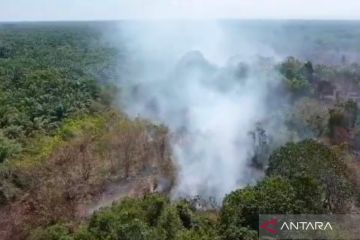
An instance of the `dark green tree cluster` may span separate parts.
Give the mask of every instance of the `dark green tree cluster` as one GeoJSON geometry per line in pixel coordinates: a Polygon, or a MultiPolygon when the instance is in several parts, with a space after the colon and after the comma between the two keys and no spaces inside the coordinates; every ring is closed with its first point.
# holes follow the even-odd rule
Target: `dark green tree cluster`
{"type": "Polygon", "coordinates": [[[4,25],[0,30],[0,156],[0,163],[21,151],[21,147],[26,146],[27,140],[37,134],[51,134],[61,124],[63,120],[75,114],[89,113],[100,109],[102,105],[109,102],[110,95],[104,96],[105,88],[100,86],[95,82],[111,78],[111,71],[114,73],[116,50],[102,43],[100,32],[85,25],[76,25],[68,26],[64,23],[51,25],[43,24],[38,25],[29,23],[24,25],[4,25]]]}
{"type": "Polygon", "coordinates": [[[292,180],[299,178],[310,178],[310,181],[315,181],[319,182],[322,189],[323,204],[325,208],[333,212],[342,212],[347,210],[346,207],[348,202],[351,198],[352,192],[352,188],[349,179],[349,171],[346,164],[336,155],[336,153],[323,144],[319,143],[314,140],[306,140],[299,143],[289,143],[285,146],[273,152],[269,160],[269,166],[267,170],[267,175],[272,176],[280,176],[287,179],[292,180]]]}
{"type": "Polygon", "coordinates": [[[284,83],[285,87],[290,93],[292,97],[297,97],[306,95],[310,95],[312,91],[311,83],[313,82],[314,75],[314,71],[313,66],[311,62],[306,62],[304,63],[300,61],[293,57],[289,57],[287,60],[278,66],[279,71],[284,78],[284,83]]]}

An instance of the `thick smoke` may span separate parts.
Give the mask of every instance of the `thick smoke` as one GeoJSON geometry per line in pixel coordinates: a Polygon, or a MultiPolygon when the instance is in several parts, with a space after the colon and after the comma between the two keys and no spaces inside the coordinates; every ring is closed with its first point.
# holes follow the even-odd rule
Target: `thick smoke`
{"type": "Polygon", "coordinates": [[[219,201],[232,190],[253,183],[262,177],[262,172],[253,167],[253,160],[257,150],[257,138],[254,132],[260,123],[269,133],[281,123],[274,116],[274,93],[277,88],[278,78],[272,69],[273,60],[259,56],[275,56],[272,51],[261,45],[246,40],[246,32],[237,32],[236,42],[223,26],[217,23],[191,22],[180,22],[164,23],[160,22],[142,23],[121,23],[120,31],[125,38],[127,49],[122,66],[129,73],[119,82],[122,89],[122,102],[128,114],[135,117],[139,116],[162,123],[169,127],[172,133],[172,143],[174,158],[179,166],[178,184],[174,190],[174,196],[193,196],[214,197],[219,201]]]}

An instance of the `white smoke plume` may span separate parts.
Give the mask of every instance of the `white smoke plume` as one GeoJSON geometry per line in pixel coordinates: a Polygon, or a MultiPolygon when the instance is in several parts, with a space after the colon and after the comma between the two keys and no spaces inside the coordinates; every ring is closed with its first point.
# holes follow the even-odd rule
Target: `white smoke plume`
{"type": "Polygon", "coordinates": [[[155,22],[125,22],[120,25],[120,32],[128,50],[126,54],[122,69],[127,69],[128,74],[121,79],[122,96],[121,103],[130,116],[147,118],[164,124],[169,127],[172,133],[173,156],[179,166],[178,184],[174,190],[174,197],[196,196],[211,197],[220,200],[228,193],[237,188],[253,183],[262,176],[261,171],[256,171],[251,165],[251,160],[254,156],[256,145],[250,132],[254,130],[259,122],[270,132],[281,123],[272,117],[274,92],[277,87],[278,79],[271,66],[271,60],[259,56],[275,56],[271,50],[246,38],[246,32],[237,31],[236,38],[219,22],[175,22],[167,23],[155,22]]]}

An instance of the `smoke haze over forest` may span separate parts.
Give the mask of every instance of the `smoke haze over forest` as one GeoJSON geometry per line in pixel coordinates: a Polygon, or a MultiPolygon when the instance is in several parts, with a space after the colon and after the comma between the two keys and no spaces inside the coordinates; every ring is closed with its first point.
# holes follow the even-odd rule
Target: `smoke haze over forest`
{"type": "MultiPolygon", "coordinates": [[[[121,65],[124,72],[130,72],[129,76],[123,78],[118,84],[122,91],[121,105],[131,116],[148,118],[164,124],[169,127],[173,136],[172,144],[173,156],[179,167],[178,185],[174,192],[175,196],[195,196],[214,197],[219,201],[232,190],[254,183],[261,178],[263,174],[250,166],[256,150],[254,140],[251,134],[260,123],[268,132],[275,133],[275,127],[283,129],[281,119],[275,114],[280,114],[280,103],[285,104],[286,98],[279,101],[270,97],[278,92],[279,75],[274,71],[266,68],[280,59],[271,47],[263,43],[251,41],[246,30],[230,28],[220,22],[165,22],[128,24],[120,23],[120,35],[126,36],[127,53],[124,61],[121,65]],[[273,106],[278,106],[279,110],[273,111],[273,106]],[[126,60],[129,55],[133,62],[126,60]]],[[[274,138],[281,137],[279,132],[274,138]]]]}
{"type": "Polygon", "coordinates": [[[340,2],[336,0],[244,0],[239,1],[235,0],[224,0],[220,1],[212,0],[156,0],[151,2],[144,0],[107,0],[103,1],[97,0],[55,0],[50,2],[46,0],[36,0],[32,1],[22,0],[2,0],[0,4],[0,21],[45,21],[68,20],[108,20],[123,19],[176,18],[180,19],[193,18],[201,19],[228,18],[273,19],[359,19],[360,5],[359,1],[353,0],[345,0],[340,2]]]}
{"type": "Polygon", "coordinates": [[[360,213],[360,208],[360,33],[360,3],[356,1],[313,0],[254,0],[234,1],[177,0],[133,1],[58,0],[50,1],[0,0],[0,239],[10,240],[75,239],[183,240],[188,239],[258,239],[259,213],[313,214],[360,213]]]}

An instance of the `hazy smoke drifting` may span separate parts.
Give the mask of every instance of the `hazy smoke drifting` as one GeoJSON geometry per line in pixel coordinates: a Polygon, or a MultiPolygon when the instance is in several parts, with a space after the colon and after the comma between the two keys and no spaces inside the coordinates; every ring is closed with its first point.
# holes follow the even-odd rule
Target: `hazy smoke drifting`
{"type": "Polygon", "coordinates": [[[171,129],[173,136],[172,142],[174,157],[180,168],[177,185],[173,196],[201,195],[205,197],[214,197],[219,200],[227,193],[239,187],[252,183],[261,177],[261,173],[250,166],[251,160],[256,152],[253,136],[249,133],[254,130],[259,122],[270,132],[277,123],[273,117],[272,95],[277,86],[277,77],[272,71],[271,60],[257,57],[261,55],[275,56],[270,50],[254,42],[247,41],[245,32],[238,32],[236,42],[221,25],[214,23],[194,22],[172,23],[151,22],[153,23],[121,23],[120,31],[124,37],[128,51],[125,55],[126,68],[130,69],[127,76],[122,78],[120,85],[122,89],[122,102],[129,115],[148,118],[165,124],[171,129]]]}

